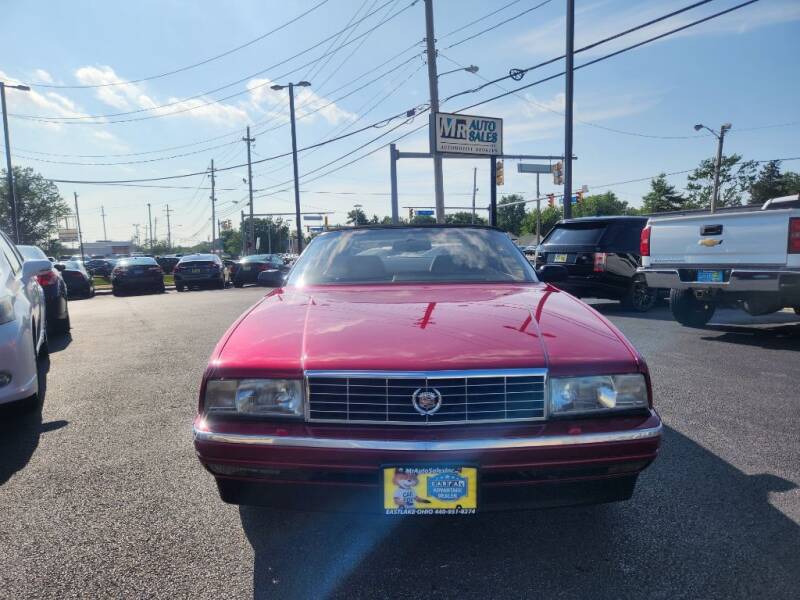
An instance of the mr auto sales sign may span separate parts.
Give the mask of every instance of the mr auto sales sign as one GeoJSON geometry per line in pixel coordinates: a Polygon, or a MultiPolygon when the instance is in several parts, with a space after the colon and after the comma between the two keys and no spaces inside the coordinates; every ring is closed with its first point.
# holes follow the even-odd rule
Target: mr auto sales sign
{"type": "Polygon", "coordinates": [[[489,156],[502,154],[502,119],[458,114],[438,113],[431,116],[432,124],[432,140],[435,152],[452,153],[489,156]]]}

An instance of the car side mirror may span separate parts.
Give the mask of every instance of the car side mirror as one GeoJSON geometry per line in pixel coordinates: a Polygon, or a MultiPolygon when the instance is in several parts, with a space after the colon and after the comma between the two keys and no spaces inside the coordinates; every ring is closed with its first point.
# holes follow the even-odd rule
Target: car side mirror
{"type": "Polygon", "coordinates": [[[52,269],[52,265],[49,260],[43,259],[37,259],[33,260],[27,260],[23,263],[22,270],[22,278],[26,280],[32,277],[49,271],[52,269]]]}
{"type": "Polygon", "coordinates": [[[61,264],[53,264],[52,266],[57,270],[62,273],[65,269],[65,265],[61,264]]]}
{"type": "Polygon", "coordinates": [[[283,286],[283,274],[279,270],[269,269],[260,272],[257,279],[258,285],[263,287],[276,288],[283,286]]]}
{"type": "Polygon", "coordinates": [[[558,265],[543,265],[537,272],[538,277],[542,282],[551,283],[555,283],[565,281],[568,277],[568,272],[565,266],[558,265]]]}

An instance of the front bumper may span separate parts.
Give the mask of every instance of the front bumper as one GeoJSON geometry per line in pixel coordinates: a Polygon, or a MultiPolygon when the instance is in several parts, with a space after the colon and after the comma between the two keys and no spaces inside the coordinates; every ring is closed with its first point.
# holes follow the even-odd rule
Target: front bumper
{"type": "Polygon", "coordinates": [[[641,268],[637,271],[643,274],[649,287],[677,289],[719,290],[734,293],[765,292],[777,293],[800,292],[800,269],[760,268],[737,268],[697,265],[688,265],[679,267],[652,267],[641,268]],[[697,270],[722,270],[724,275],[724,281],[716,283],[695,281],[697,270]]]}
{"type": "Polygon", "coordinates": [[[647,415],[490,426],[471,426],[422,431],[384,427],[354,427],[266,424],[254,422],[231,421],[210,423],[199,417],[194,426],[195,449],[202,464],[221,482],[238,482],[246,490],[242,500],[223,498],[240,503],[336,510],[356,504],[379,509],[381,467],[385,465],[477,465],[480,477],[480,509],[581,504],[625,499],[631,495],[637,475],[655,459],[660,444],[662,425],[655,411],[647,415]]]}

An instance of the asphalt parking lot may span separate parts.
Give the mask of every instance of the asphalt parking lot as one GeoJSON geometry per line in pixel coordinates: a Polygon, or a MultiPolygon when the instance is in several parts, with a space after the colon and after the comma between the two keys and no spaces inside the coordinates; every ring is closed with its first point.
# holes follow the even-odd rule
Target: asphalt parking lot
{"type": "Polygon", "coordinates": [[[0,414],[0,598],[246,598],[714,598],[799,598],[800,586],[800,323],[788,312],[754,320],[723,310],[706,330],[688,330],[673,322],[666,307],[644,315],[624,312],[614,303],[596,304],[644,353],[652,370],[658,409],[667,425],[661,458],[641,477],[633,500],[625,504],[484,515],[456,520],[433,518],[403,520],[233,507],[220,502],[212,479],[195,460],[190,431],[200,376],[214,344],[232,321],[264,292],[256,287],[243,289],[112,298],[109,294],[71,303],[73,338],[52,340],[43,410],[25,415],[0,414]]]}

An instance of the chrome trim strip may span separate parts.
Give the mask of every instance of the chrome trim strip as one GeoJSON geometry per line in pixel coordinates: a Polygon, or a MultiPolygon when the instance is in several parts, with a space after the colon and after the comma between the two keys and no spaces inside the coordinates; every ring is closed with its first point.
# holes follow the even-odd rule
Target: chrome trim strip
{"type": "Polygon", "coordinates": [[[305,377],[356,378],[435,378],[441,379],[446,378],[522,376],[542,376],[547,374],[547,368],[519,368],[521,369],[473,370],[413,371],[345,371],[337,370],[333,371],[317,370],[311,370],[305,371],[305,377]]]}
{"type": "Polygon", "coordinates": [[[662,432],[662,424],[656,427],[616,432],[513,438],[430,441],[412,441],[352,439],[223,433],[193,429],[195,441],[277,447],[353,450],[404,451],[465,451],[537,448],[635,441],[660,437],[662,432]]]}

